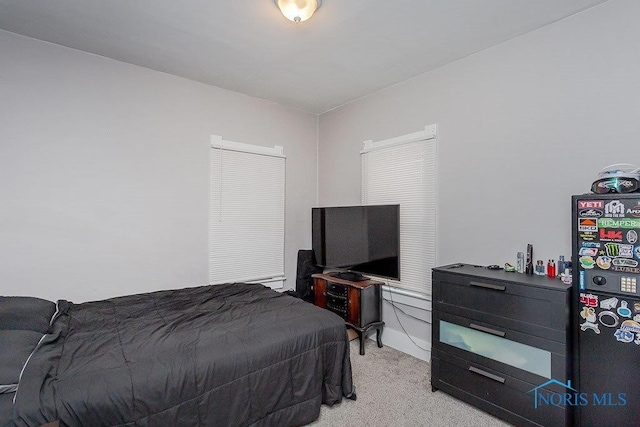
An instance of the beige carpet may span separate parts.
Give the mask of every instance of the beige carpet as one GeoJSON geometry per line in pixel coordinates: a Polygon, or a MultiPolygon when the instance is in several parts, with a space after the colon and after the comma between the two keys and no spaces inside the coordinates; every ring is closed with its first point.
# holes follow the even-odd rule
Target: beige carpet
{"type": "Polygon", "coordinates": [[[359,355],[358,340],[352,340],[351,345],[351,360],[357,397],[356,401],[344,400],[341,404],[330,407],[323,404],[319,418],[310,426],[352,426],[436,426],[457,427],[461,426],[478,427],[508,426],[509,425],[440,391],[432,393],[429,378],[429,364],[423,361],[389,347],[378,348],[374,341],[367,340],[364,357],[359,355]]]}

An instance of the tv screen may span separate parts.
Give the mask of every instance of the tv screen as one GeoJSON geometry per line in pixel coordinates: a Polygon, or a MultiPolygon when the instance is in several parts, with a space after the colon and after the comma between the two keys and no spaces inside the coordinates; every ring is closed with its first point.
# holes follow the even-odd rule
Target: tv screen
{"type": "MultiPolygon", "coordinates": [[[[371,205],[367,206],[326,207],[312,208],[312,245],[317,265],[325,267],[395,279],[400,280],[400,266],[399,205],[371,205]]],[[[342,275],[350,280],[360,280],[357,275],[342,275]]]]}

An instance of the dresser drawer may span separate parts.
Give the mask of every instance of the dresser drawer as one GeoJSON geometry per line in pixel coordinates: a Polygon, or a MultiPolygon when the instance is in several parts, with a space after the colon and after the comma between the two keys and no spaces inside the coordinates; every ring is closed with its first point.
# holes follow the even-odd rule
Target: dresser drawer
{"type": "MultiPolygon", "coordinates": [[[[569,424],[568,415],[565,406],[541,405],[536,406],[534,389],[541,385],[526,382],[497,370],[464,359],[440,352],[436,349],[432,352],[431,367],[431,375],[432,387],[442,390],[474,405],[513,424],[532,426],[538,425],[549,426],[563,426],[569,424]]],[[[550,390],[543,388],[536,389],[537,393],[545,393],[549,391],[556,393],[564,393],[564,390],[554,385],[550,390]]]]}
{"type": "MultiPolygon", "coordinates": [[[[511,329],[560,341],[565,340],[568,315],[568,294],[565,289],[561,289],[538,287],[512,282],[479,277],[446,273],[433,271],[433,289],[435,310],[452,313],[461,316],[481,318],[485,322],[503,325],[511,329]]],[[[515,275],[516,273],[502,273],[515,275]]]]}
{"type": "Polygon", "coordinates": [[[436,312],[433,316],[432,341],[432,348],[500,371],[529,383],[539,384],[553,378],[559,381],[566,381],[568,375],[566,362],[567,358],[567,349],[565,343],[552,341],[505,328],[501,326],[489,324],[453,315],[448,313],[436,312]]]}

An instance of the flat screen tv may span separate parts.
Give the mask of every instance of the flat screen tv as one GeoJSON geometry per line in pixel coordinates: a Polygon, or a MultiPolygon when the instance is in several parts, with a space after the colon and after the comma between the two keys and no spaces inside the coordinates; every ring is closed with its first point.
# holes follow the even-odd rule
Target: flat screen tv
{"type": "Polygon", "coordinates": [[[324,207],[312,208],[312,247],[317,265],[330,269],[338,269],[333,275],[352,281],[365,280],[364,274],[400,280],[400,205],[369,205],[362,206],[324,207]]]}

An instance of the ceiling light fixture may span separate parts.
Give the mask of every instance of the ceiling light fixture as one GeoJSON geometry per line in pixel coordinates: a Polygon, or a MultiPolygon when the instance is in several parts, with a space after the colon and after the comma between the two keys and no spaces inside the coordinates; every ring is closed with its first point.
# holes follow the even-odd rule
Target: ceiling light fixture
{"type": "Polygon", "coordinates": [[[321,5],[321,0],[274,0],[284,16],[288,19],[297,23],[308,20],[321,5]]]}

